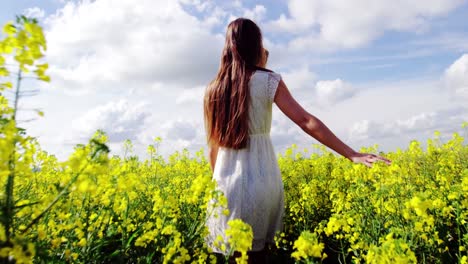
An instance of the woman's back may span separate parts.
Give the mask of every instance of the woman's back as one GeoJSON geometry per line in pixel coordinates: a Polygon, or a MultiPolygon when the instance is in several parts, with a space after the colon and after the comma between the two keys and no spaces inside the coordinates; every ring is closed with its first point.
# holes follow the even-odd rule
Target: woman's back
{"type": "Polygon", "coordinates": [[[256,70],[251,77],[249,84],[250,98],[251,98],[249,108],[249,135],[262,134],[269,134],[271,126],[272,116],[272,105],[275,92],[281,77],[279,74],[260,70],[256,70]]]}

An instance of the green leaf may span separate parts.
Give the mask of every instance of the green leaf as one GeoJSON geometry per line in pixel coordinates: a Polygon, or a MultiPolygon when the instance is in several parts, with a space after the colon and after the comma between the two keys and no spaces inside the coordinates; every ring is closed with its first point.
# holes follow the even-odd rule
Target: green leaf
{"type": "Polygon", "coordinates": [[[30,206],[35,205],[41,203],[39,202],[33,202],[31,203],[25,204],[17,206],[16,206],[13,208],[17,210],[19,209],[30,206]]]}

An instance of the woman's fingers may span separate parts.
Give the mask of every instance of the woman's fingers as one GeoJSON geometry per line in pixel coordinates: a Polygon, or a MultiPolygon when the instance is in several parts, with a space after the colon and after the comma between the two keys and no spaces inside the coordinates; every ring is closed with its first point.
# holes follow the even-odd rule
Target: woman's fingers
{"type": "Polygon", "coordinates": [[[391,160],[385,159],[387,158],[382,158],[382,162],[383,160],[386,164],[390,165],[392,163],[391,160]]]}
{"type": "Polygon", "coordinates": [[[383,161],[388,165],[392,164],[390,160],[380,156],[374,154],[364,153],[356,153],[356,155],[353,159],[352,157],[353,162],[357,163],[361,163],[367,166],[368,167],[372,167],[372,164],[377,161],[383,161]]]}
{"type": "Polygon", "coordinates": [[[380,156],[373,154],[368,154],[364,157],[363,161],[363,165],[364,164],[369,167],[371,167],[374,162],[378,161],[382,161],[389,165],[391,164],[391,162],[390,160],[380,156]]]}
{"type": "Polygon", "coordinates": [[[372,167],[372,162],[365,161],[361,162],[366,166],[370,168],[372,167]]]}
{"type": "Polygon", "coordinates": [[[390,160],[380,156],[375,156],[375,158],[381,161],[383,161],[388,164],[391,164],[391,161],[390,160]]]}

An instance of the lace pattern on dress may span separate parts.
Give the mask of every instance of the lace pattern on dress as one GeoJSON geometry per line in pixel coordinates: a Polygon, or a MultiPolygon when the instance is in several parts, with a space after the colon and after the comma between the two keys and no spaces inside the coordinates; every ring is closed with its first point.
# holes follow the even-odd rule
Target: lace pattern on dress
{"type": "Polygon", "coordinates": [[[270,102],[273,102],[274,100],[274,96],[275,96],[278,85],[281,79],[281,75],[276,73],[272,73],[274,72],[268,74],[267,87],[267,91],[268,93],[267,98],[269,98],[270,102]]]}

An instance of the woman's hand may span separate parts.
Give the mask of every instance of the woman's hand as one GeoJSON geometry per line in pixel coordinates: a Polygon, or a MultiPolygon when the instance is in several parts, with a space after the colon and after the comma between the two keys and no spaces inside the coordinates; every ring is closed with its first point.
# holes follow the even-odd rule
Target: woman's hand
{"type": "Polygon", "coordinates": [[[354,152],[349,158],[352,162],[357,163],[361,163],[367,166],[368,167],[372,167],[372,164],[377,161],[382,161],[389,165],[391,164],[391,161],[383,157],[373,154],[364,153],[354,152]]]}

